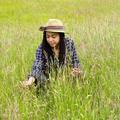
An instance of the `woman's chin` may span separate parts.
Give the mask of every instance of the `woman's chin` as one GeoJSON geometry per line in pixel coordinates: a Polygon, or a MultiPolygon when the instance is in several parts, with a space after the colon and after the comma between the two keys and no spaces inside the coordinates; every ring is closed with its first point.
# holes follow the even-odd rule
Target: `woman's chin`
{"type": "Polygon", "coordinates": [[[53,48],[55,48],[55,45],[49,45],[53,48]]]}

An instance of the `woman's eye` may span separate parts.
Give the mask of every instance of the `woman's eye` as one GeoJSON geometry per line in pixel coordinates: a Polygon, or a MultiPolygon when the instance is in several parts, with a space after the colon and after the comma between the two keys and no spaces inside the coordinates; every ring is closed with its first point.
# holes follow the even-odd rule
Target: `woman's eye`
{"type": "Polygon", "coordinates": [[[49,36],[46,36],[46,38],[49,38],[49,36]]]}
{"type": "Polygon", "coordinates": [[[52,35],[52,38],[56,38],[55,34],[53,37],[52,35]]]}

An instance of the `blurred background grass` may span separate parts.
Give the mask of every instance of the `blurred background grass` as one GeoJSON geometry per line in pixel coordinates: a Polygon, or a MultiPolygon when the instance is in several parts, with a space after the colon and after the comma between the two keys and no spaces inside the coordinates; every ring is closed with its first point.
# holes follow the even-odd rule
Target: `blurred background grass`
{"type": "MultiPolygon", "coordinates": [[[[71,119],[75,120],[77,119],[90,120],[107,119],[112,120],[114,119],[119,120],[120,116],[120,80],[120,49],[120,0],[61,0],[18,0],[0,0],[0,69],[1,67],[0,74],[0,119],[66,119],[71,119]],[[67,74],[65,74],[58,79],[52,86],[51,90],[45,96],[41,95],[36,98],[34,86],[31,91],[27,89],[25,90],[19,87],[19,81],[24,80],[31,69],[32,64],[35,57],[35,51],[42,39],[42,33],[38,31],[39,27],[45,23],[46,23],[49,18],[56,18],[61,19],[64,23],[66,27],[67,35],[71,36],[75,42],[76,47],[79,58],[84,69],[85,74],[84,79],[84,85],[78,82],[76,87],[74,89],[66,78],[67,74]]],[[[55,80],[54,75],[51,81],[55,80]]]]}

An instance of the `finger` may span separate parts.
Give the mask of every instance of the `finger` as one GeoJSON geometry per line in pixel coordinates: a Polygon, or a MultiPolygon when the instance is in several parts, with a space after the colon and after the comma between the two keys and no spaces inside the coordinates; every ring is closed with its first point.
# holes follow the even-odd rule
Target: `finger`
{"type": "Polygon", "coordinates": [[[80,71],[73,71],[73,73],[77,73],[80,74],[80,71]]]}
{"type": "Polygon", "coordinates": [[[80,69],[76,68],[74,68],[73,71],[80,71],[80,69]]]}

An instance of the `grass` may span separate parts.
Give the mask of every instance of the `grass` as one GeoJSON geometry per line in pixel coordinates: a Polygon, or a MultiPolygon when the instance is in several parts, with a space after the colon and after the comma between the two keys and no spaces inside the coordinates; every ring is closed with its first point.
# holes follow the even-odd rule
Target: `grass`
{"type": "Polygon", "coordinates": [[[1,0],[0,3],[0,69],[1,67],[0,74],[0,119],[17,119],[36,119],[47,119],[84,120],[120,120],[120,80],[120,54],[119,50],[120,46],[120,11],[120,0],[75,0],[77,1],[69,0],[55,0],[47,1],[41,0],[29,0],[29,2],[26,0],[17,1],[19,0],[1,0]],[[24,89],[20,87],[20,81],[24,80],[27,76],[31,69],[32,64],[35,57],[35,52],[42,38],[42,33],[38,31],[39,26],[44,24],[49,18],[58,18],[62,20],[66,26],[66,30],[73,39],[74,39],[77,50],[78,55],[84,70],[85,74],[83,78],[83,83],[81,79],[77,80],[76,86],[73,86],[71,82],[72,80],[66,72],[60,73],[60,77],[55,78],[54,74],[50,79],[51,81],[51,86],[45,95],[41,94],[37,97],[35,93],[35,89],[32,85],[31,89],[24,89]]]}

